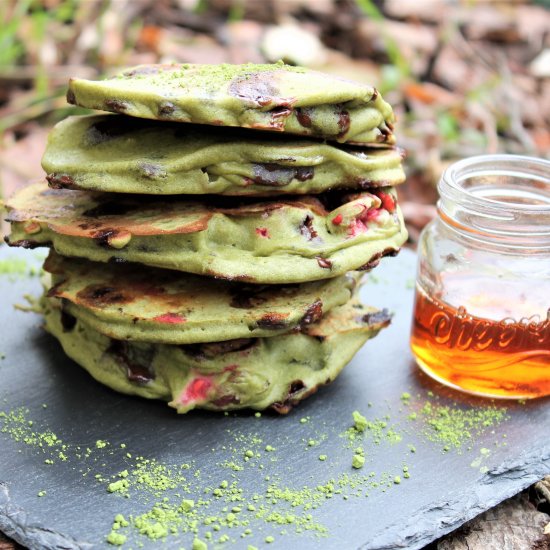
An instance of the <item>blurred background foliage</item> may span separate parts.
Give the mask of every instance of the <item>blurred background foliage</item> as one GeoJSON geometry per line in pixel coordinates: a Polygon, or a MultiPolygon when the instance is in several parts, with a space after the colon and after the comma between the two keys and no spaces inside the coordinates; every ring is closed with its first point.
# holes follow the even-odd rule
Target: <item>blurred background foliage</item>
{"type": "Polygon", "coordinates": [[[49,127],[67,115],[82,111],[65,103],[66,81],[72,76],[95,78],[118,72],[121,67],[158,62],[229,63],[277,61],[303,65],[375,85],[393,105],[399,120],[397,131],[399,145],[408,150],[408,183],[400,189],[413,243],[420,228],[434,215],[435,185],[444,167],[457,158],[498,151],[549,157],[550,149],[550,2],[458,0],[0,0],[0,191],[4,197],[31,180],[42,177],[40,161],[49,127]]]}

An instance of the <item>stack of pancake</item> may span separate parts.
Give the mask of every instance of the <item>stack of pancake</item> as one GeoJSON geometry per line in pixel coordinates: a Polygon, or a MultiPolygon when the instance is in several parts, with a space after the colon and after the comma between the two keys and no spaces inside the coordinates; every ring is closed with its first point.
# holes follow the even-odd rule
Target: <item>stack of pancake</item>
{"type": "Polygon", "coordinates": [[[7,244],[26,247],[51,246],[44,268],[51,276],[51,284],[42,301],[46,327],[61,343],[66,353],[98,380],[121,392],[166,400],[181,413],[197,407],[217,410],[270,408],[283,413],[320,386],[333,380],[365,341],[390,322],[389,313],[359,304],[354,292],[361,272],[375,267],[383,255],[395,255],[407,237],[393,187],[404,180],[400,151],[394,145],[392,110],[374,88],[300,68],[277,65],[155,65],[138,67],[106,81],[71,80],[67,97],[71,104],[117,113],[70,117],[53,128],[43,160],[48,182],[28,186],[8,203],[8,219],[13,225],[7,244]]]}

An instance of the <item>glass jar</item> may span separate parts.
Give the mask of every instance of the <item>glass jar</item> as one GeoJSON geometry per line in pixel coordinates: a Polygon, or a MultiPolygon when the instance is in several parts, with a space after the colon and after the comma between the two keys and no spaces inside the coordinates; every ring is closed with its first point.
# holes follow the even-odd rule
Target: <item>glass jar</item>
{"type": "Polygon", "coordinates": [[[550,395],[550,161],[513,155],[490,155],[465,159],[454,164],[445,171],[439,183],[438,217],[425,227],[420,238],[414,315],[411,339],[411,347],[420,368],[433,378],[447,385],[479,395],[510,398],[527,398],[550,395]]]}

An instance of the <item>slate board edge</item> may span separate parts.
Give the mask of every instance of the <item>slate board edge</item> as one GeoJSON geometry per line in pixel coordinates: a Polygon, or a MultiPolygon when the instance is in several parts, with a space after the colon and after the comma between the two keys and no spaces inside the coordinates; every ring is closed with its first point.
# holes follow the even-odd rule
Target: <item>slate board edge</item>
{"type": "Polygon", "coordinates": [[[544,447],[513,461],[504,464],[484,475],[477,489],[470,499],[461,498],[453,500],[443,500],[427,508],[423,508],[404,522],[397,522],[385,529],[368,542],[358,548],[362,550],[396,550],[402,548],[409,550],[417,550],[429,543],[453,531],[471,519],[517,494],[546,476],[550,474],[550,444],[544,447]],[[449,520],[443,521],[432,517],[432,512],[437,512],[444,508],[449,510],[449,520]],[[491,498],[496,484],[507,484],[511,485],[506,491],[500,494],[498,498],[491,498]],[[401,523],[402,536],[397,543],[395,539],[396,526],[401,523]],[[460,514],[453,517],[453,512],[463,510],[460,514]],[[522,481],[518,486],[514,483],[518,479],[522,481]]]}
{"type": "Polygon", "coordinates": [[[20,544],[26,547],[34,549],[55,550],[88,550],[94,546],[89,543],[75,540],[73,537],[52,530],[39,524],[34,523],[28,524],[26,511],[13,502],[10,495],[7,483],[0,481],[0,531],[20,544]]]}

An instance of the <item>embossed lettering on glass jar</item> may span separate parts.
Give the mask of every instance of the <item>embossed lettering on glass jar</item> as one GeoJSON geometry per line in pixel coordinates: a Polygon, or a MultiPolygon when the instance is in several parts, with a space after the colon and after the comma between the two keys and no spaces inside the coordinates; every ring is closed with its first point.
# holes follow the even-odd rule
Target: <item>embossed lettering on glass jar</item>
{"type": "Polygon", "coordinates": [[[426,226],[420,237],[416,292],[411,347],[419,365],[427,374],[443,383],[472,393],[495,397],[526,398],[550,395],[550,161],[511,155],[491,155],[470,158],[457,162],[446,170],[438,186],[440,197],[438,204],[439,217],[426,226]]]}

